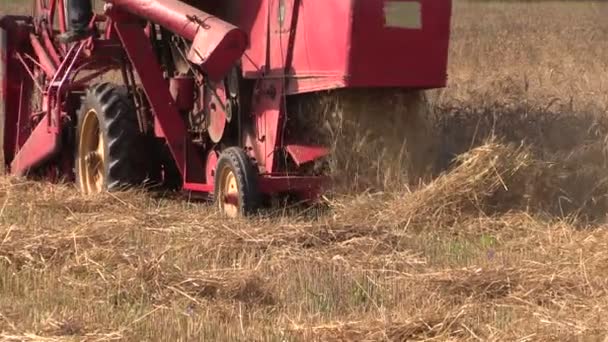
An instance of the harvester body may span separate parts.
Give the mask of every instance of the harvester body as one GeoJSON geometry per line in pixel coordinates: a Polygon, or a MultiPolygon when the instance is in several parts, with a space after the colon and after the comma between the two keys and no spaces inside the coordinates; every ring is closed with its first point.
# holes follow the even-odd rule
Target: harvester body
{"type": "Polygon", "coordinates": [[[451,7],[451,0],[424,1],[378,0],[215,0],[182,2],[177,0],[106,0],[103,13],[95,14],[90,24],[97,34],[77,43],[59,44],[53,38],[67,29],[65,0],[34,0],[34,16],[3,16],[0,20],[0,112],[2,122],[4,165],[12,175],[74,179],[83,192],[95,192],[148,182],[152,184],[173,184],[182,190],[211,194],[223,211],[233,216],[250,212],[259,205],[261,196],[288,193],[307,199],[315,198],[327,183],[327,177],[310,171],[309,165],[327,157],[329,148],[299,141],[298,137],[285,135],[286,106],[291,96],[338,89],[383,87],[390,88],[427,89],[445,86],[451,7]],[[116,85],[98,84],[103,77],[110,77],[116,85]]]}
{"type": "Polygon", "coordinates": [[[245,76],[253,78],[271,77],[288,79],[287,94],[324,90],[346,87],[390,87],[433,88],[445,86],[451,7],[450,0],[429,1],[343,0],[310,1],[292,0],[256,0],[243,2],[232,0],[236,3],[241,3],[242,9],[232,20],[248,33],[251,42],[242,63],[245,76]]]}

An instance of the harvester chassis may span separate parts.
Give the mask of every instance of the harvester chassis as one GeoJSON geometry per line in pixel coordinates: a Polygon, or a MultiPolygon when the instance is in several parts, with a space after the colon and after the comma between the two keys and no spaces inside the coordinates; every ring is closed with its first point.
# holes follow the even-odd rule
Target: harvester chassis
{"type": "MultiPolygon", "coordinates": [[[[8,104],[3,109],[3,117],[9,133],[4,147],[6,166],[12,175],[21,176],[38,174],[48,178],[61,176],[74,181],[84,193],[123,189],[143,184],[145,171],[149,184],[171,184],[178,175],[182,190],[204,193],[215,199],[222,211],[234,216],[252,213],[258,208],[261,194],[298,193],[304,198],[314,198],[326,178],[285,173],[259,167],[252,152],[243,145],[241,126],[246,119],[238,112],[228,118],[237,131],[234,139],[224,140],[222,135],[231,133],[224,127],[217,128],[215,143],[205,137],[196,139],[196,133],[187,128],[184,112],[180,110],[182,90],[179,77],[168,79],[160,60],[157,48],[166,41],[151,39],[151,33],[162,28],[112,6],[106,6],[106,15],[95,15],[91,25],[94,29],[105,23],[105,31],[89,39],[62,46],[53,41],[53,37],[66,30],[64,11],[59,10],[64,1],[35,1],[36,16],[4,16],[0,24],[4,37],[2,49],[5,68],[2,78],[7,90],[2,96],[8,104]],[[93,134],[84,129],[91,112],[95,115],[100,136],[97,149],[85,149],[83,134],[93,134]],[[112,71],[119,71],[126,94],[119,94],[118,85],[92,82],[112,71]],[[52,29],[54,14],[58,14],[59,30],[52,29]],[[215,178],[215,165],[222,167],[221,177],[215,178]],[[157,158],[164,151],[170,153],[170,157],[157,158]],[[75,151],[75,158],[71,157],[65,150],[75,151]],[[138,76],[140,85],[136,85],[134,73],[138,76]],[[19,97],[12,97],[17,86],[19,97]],[[86,71],[93,71],[83,77],[77,78],[86,71]],[[176,95],[173,88],[167,82],[174,82],[176,95]],[[96,166],[86,167],[92,163],[101,164],[96,166]],[[141,159],[158,162],[145,163],[141,159]],[[34,98],[35,91],[41,96],[34,98]]],[[[257,104],[275,106],[283,100],[281,81],[262,79],[255,83],[257,104]]],[[[217,76],[213,80],[197,69],[201,87],[213,91],[207,84],[228,82],[227,77],[217,76]]],[[[236,108],[238,99],[231,98],[232,104],[225,102],[219,105],[236,108]]],[[[191,18],[196,25],[204,25],[199,19],[191,18]]],[[[198,68],[195,64],[186,62],[191,70],[198,68]]],[[[324,149],[320,148],[315,152],[322,157],[324,149]]]]}
{"type": "Polygon", "coordinates": [[[295,136],[286,136],[287,102],[290,96],[344,88],[386,87],[412,90],[442,87],[446,81],[447,43],[449,35],[450,0],[443,0],[423,5],[417,1],[386,1],[331,0],[305,3],[300,0],[199,0],[195,7],[178,0],[104,0],[104,13],[94,14],[89,26],[95,32],[91,37],[69,44],[58,43],[55,38],[67,29],[66,0],[35,0],[32,16],[0,16],[0,111],[4,166],[10,174],[21,177],[37,175],[47,179],[73,180],[84,193],[116,190],[145,184],[174,187],[213,198],[222,212],[232,217],[256,212],[264,197],[287,193],[305,201],[314,200],[329,184],[329,178],[310,165],[324,164],[330,152],[326,146],[299,142],[295,136]],[[401,47],[401,42],[416,44],[416,50],[401,47]],[[326,23],[331,21],[333,27],[328,31],[326,23]]]}

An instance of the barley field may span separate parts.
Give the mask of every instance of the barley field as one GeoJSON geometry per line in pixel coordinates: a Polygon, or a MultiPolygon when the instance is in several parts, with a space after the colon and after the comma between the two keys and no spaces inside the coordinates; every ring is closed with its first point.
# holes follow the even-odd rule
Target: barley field
{"type": "MultiPolygon", "coordinates": [[[[209,206],[176,196],[163,196],[134,192],[82,197],[69,185],[53,185],[0,177],[0,341],[191,341],[608,341],[608,144],[608,3],[579,1],[501,2],[455,0],[448,87],[428,93],[433,115],[429,118],[438,140],[437,175],[417,187],[392,187],[390,191],[337,194],[325,200],[325,206],[306,209],[282,208],[250,221],[226,221],[218,217],[209,206]]],[[[19,10],[21,2],[2,0],[0,9],[19,10]]]]}

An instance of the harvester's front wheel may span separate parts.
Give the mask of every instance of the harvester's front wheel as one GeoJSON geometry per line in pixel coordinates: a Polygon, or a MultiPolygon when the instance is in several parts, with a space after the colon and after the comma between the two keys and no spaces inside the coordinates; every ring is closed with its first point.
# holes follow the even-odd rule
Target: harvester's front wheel
{"type": "Polygon", "coordinates": [[[141,148],[142,139],[135,111],[129,98],[115,85],[108,83],[101,83],[92,87],[88,90],[79,113],[76,140],[75,172],[77,184],[82,193],[90,194],[108,191],[121,190],[142,183],[145,176],[145,166],[143,168],[141,148]]]}
{"type": "Polygon", "coordinates": [[[250,159],[242,149],[235,147],[230,147],[223,151],[218,160],[214,178],[215,182],[214,196],[219,210],[223,214],[232,218],[247,216],[252,214],[258,209],[260,197],[258,190],[258,174],[250,159]]]}

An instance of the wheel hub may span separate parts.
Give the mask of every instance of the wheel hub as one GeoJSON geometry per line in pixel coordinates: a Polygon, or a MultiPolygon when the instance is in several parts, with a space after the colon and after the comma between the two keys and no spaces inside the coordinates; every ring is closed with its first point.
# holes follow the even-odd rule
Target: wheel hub
{"type": "Polygon", "coordinates": [[[77,165],[80,176],[79,181],[80,187],[85,194],[102,192],[104,186],[105,170],[105,163],[104,138],[100,128],[99,121],[95,110],[90,110],[84,117],[80,133],[80,137],[78,143],[78,160],[77,165]]]}
{"type": "Polygon", "coordinates": [[[245,151],[241,148],[237,147],[229,147],[221,152],[217,165],[215,179],[215,199],[221,213],[226,216],[232,218],[248,216],[254,213],[258,208],[260,195],[258,191],[257,179],[258,173],[245,151]]]}
{"type": "Polygon", "coordinates": [[[218,157],[216,150],[212,150],[208,152],[206,162],[205,179],[208,184],[214,184],[215,180],[218,157]]]}
{"type": "Polygon", "coordinates": [[[233,218],[238,216],[240,208],[239,205],[239,191],[236,177],[233,171],[228,169],[225,172],[222,178],[222,195],[221,193],[222,208],[225,214],[233,218]]]}

